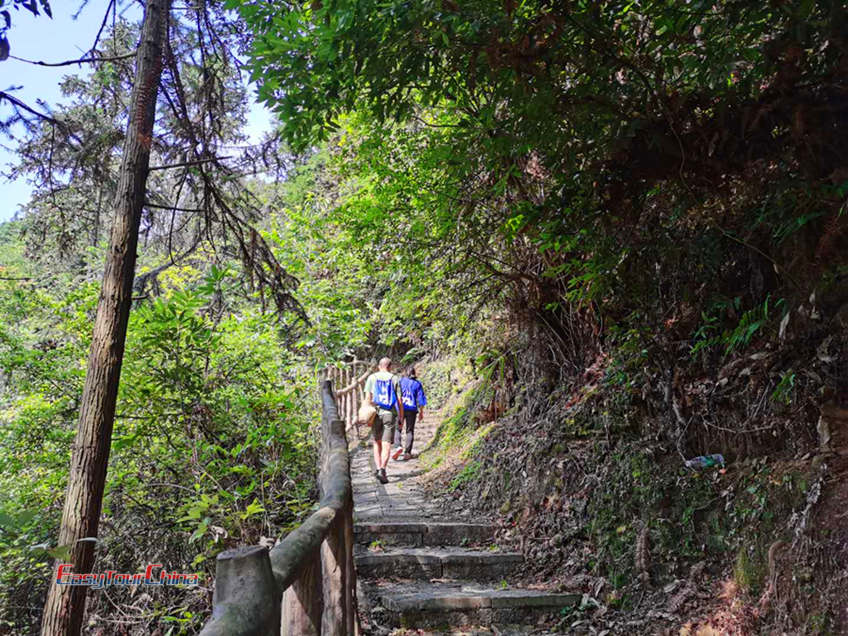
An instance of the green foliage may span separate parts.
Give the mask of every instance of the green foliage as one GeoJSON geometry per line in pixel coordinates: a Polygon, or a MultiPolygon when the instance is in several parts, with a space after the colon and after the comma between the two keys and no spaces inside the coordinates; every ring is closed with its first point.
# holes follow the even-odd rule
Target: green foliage
{"type": "Polygon", "coordinates": [[[797,375],[795,372],[790,369],[782,373],[780,379],[770,397],[773,401],[785,404],[790,404],[793,399],[793,391],[797,375]]]}
{"type": "Polygon", "coordinates": [[[759,82],[776,64],[762,45],[774,32],[792,28],[803,44],[812,44],[821,34],[806,25],[828,18],[830,2],[810,2],[792,8],[763,5],[696,3],[686,7],[659,3],[638,6],[622,1],[577,4],[567,8],[534,1],[515,5],[485,0],[460,7],[438,3],[350,2],[315,5],[284,4],[272,7],[246,1],[230,0],[227,6],[238,9],[254,31],[254,79],[260,80],[260,98],[279,111],[291,139],[306,144],[334,125],[336,116],[364,102],[377,117],[414,118],[419,105],[432,106],[448,102],[460,109],[469,105],[471,96],[493,90],[492,101],[478,105],[478,119],[497,119],[496,102],[508,100],[513,115],[504,126],[507,136],[518,128],[525,133],[543,121],[547,112],[567,109],[572,130],[590,127],[595,134],[632,134],[638,124],[623,117],[630,107],[662,108],[649,100],[655,90],[654,81],[663,81],[663,91],[702,87],[715,94],[760,92],[759,82]],[[554,96],[571,98],[566,104],[556,103],[554,96]],[[593,100],[577,101],[588,95],[603,96],[593,100]]]}
{"type": "Polygon", "coordinates": [[[326,183],[326,153],[316,153],[293,174],[283,187],[274,189],[257,185],[258,194],[277,210],[270,222],[266,237],[273,246],[280,263],[300,281],[296,295],[310,323],[299,330],[299,336],[292,347],[302,355],[309,356],[314,364],[334,363],[361,348],[374,325],[373,306],[379,301],[369,269],[351,248],[342,228],[331,213],[331,200],[337,195],[332,184],[326,183]]]}
{"type": "MultiPolygon", "coordinates": [[[[249,303],[235,309],[221,303],[238,289],[234,271],[212,266],[206,276],[173,277],[168,294],[140,304],[131,314],[104,505],[105,524],[98,546],[98,557],[114,569],[131,572],[152,559],[168,561],[173,569],[201,572],[206,580],[213,574],[215,554],[229,546],[257,543],[262,535],[278,536],[304,516],[314,498],[315,426],[319,416],[311,370],[281,345],[277,320],[249,303]]],[[[0,573],[0,622],[27,632],[36,618],[53,559],[68,548],[55,544],[75,428],[93,314],[99,290],[96,284],[49,286],[27,280],[0,281],[3,317],[0,321],[0,372],[3,376],[0,410],[0,552],[4,560],[0,573]]],[[[174,610],[173,599],[147,607],[149,620],[175,621],[189,631],[204,621],[203,602],[187,589],[180,592],[184,610],[174,610]]]]}
{"type": "Polygon", "coordinates": [[[469,461],[463,468],[451,481],[448,487],[448,491],[453,491],[467,483],[472,482],[477,478],[481,468],[481,463],[477,461],[469,461]]]}
{"type": "Polygon", "coordinates": [[[123,385],[114,448],[118,450],[143,447],[152,450],[150,457],[128,458],[109,477],[125,496],[137,489],[141,498],[147,485],[139,476],[165,470],[175,474],[189,466],[197,499],[185,500],[184,493],[173,492],[180,522],[192,531],[190,542],[202,541],[200,557],[207,559],[216,553],[221,535],[245,542],[257,541],[258,524],[286,525],[303,512],[303,502],[312,495],[311,478],[314,464],[312,423],[317,419],[316,407],[305,399],[311,396],[310,375],[300,375],[276,344],[277,334],[273,318],[242,309],[239,315],[219,317],[206,310],[215,294],[227,285],[227,271],[213,269],[206,282],[193,292],[176,290],[167,301],[161,298],[133,313],[123,385]],[[286,489],[279,489],[293,475],[301,476],[286,489]]]}
{"type": "MultiPolygon", "coordinates": [[[[731,331],[723,335],[723,339],[726,343],[725,348],[725,355],[735,350],[742,349],[748,345],[755,334],[762,329],[768,322],[770,318],[769,311],[769,297],[767,296],[762,306],[753,309],[743,313],[737,326],[731,331]]],[[[785,304],[783,299],[778,299],[774,306],[778,308],[785,304]]]]}
{"type": "Polygon", "coordinates": [[[663,555],[677,559],[721,559],[725,553],[735,554],[734,575],[738,584],[756,599],[765,582],[769,546],[783,535],[782,520],[803,508],[808,476],[792,467],[756,461],[749,466],[736,465],[732,476],[716,472],[698,473],[671,468],[671,459],[661,462],[632,446],[611,457],[614,472],[606,476],[590,500],[588,531],[596,548],[592,558],[593,567],[617,585],[626,585],[635,574],[632,569],[637,527],[644,522],[650,529],[652,559],[659,572],[664,567],[655,562],[663,555]]]}
{"type": "Polygon", "coordinates": [[[427,364],[419,370],[419,378],[425,387],[429,409],[439,409],[443,407],[456,389],[451,380],[451,376],[460,364],[460,359],[446,356],[427,364]]]}
{"type": "MultiPolygon", "coordinates": [[[[643,369],[667,366],[667,342],[690,338],[696,353],[715,347],[728,356],[767,332],[777,297],[786,312],[798,293],[795,269],[809,276],[793,249],[821,234],[825,219],[833,219],[842,199],[825,175],[838,175],[839,155],[818,153],[785,123],[801,115],[782,110],[784,93],[801,103],[812,98],[808,86],[832,94],[839,56],[828,38],[841,19],[841,5],[828,1],[788,4],[698,3],[687,5],[609,1],[575,4],[475,2],[461,6],[452,3],[350,2],[268,5],[232,0],[254,33],[251,63],[261,99],[279,113],[283,133],[295,149],[318,144],[337,185],[319,226],[334,231],[321,236],[358,254],[359,272],[371,284],[374,322],[387,345],[408,336],[413,344],[475,331],[491,315],[538,326],[547,337],[537,339],[538,347],[553,349],[561,365],[578,367],[599,326],[631,336],[617,362],[619,383],[631,385],[643,369]],[[706,317],[700,327],[681,319],[691,312],[706,317]],[[727,317],[712,303],[714,298],[728,299],[727,317]],[[743,141],[725,131],[746,130],[743,141]]],[[[838,268],[837,263],[815,272],[812,288],[838,268]]],[[[833,112],[825,117],[844,134],[833,112]]]]}
{"type": "MultiPolygon", "coordinates": [[[[841,304],[844,121],[841,79],[844,8],[831,0],[779,3],[546,2],[351,0],[305,3],[226,0],[225,8],[238,10],[252,33],[249,63],[262,100],[279,114],[282,135],[300,156],[268,151],[285,165],[285,183],[256,180],[246,189],[229,169],[207,174],[199,166],[151,172],[145,250],[138,267],[146,282],[131,316],[114,435],[100,557],[132,569],[155,547],[174,561],[211,572],[213,556],[224,547],[278,535],[296,523],[314,496],[315,421],[313,371],[328,363],[389,352],[400,360],[463,351],[469,363],[434,366],[425,377],[433,407],[444,406],[471,375],[478,378],[440,430],[434,464],[455,451],[468,460],[450,488],[466,488],[488,472],[481,441],[494,430],[487,422],[542,387],[545,397],[573,387],[578,403],[613,385],[617,394],[597,415],[568,414],[565,431],[585,443],[605,433],[608,475],[589,504],[587,534],[597,549],[590,566],[619,587],[633,574],[633,547],[638,527],[685,557],[736,550],[743,524],[766,521],[762,486],[753,483],[720,513],[721,477],[679,472],[674,459],[613,438],[629,425],[620,412],[639,402],[652,411],[661,378],[693,361],[709,365],[778,335],[777,322],[815,289],[841,304]],[[301,281],[296,296],[310,322],[296,328],[288,315],[271,316],[254,276],[282,277],[284,269],[301,281]],[[247,262],[265,245],[274,252],[247,272],[229,260],[235,253],[247,262]],[[237,209],[209,209],[220,182],[237,209]],[[265,224],[249,237],[238,231],[245,218],[265,224]],[[207,224],[219,211],[226,219],[224,232],[207,224]],[[181,209],[203,208],[201,223],[181,209]],[[126,548],[140,534],[146,545],[126,548]]],[[[36,129],[21,149],[16,175],[34,175],[41,185],[21,224],[0,227],[4,279],[0,281],[0,486],[1,616],[39,596],[58,521],[97,294],[97,271],[126,114],[121,96],[132,79],[132,65],[117,60],[62,85],[71,101],[58,111],[79,142],[54,145],[52,129],[36,129]],[[29,254],[12,233],[24,229],[29,254]],[[43,173],[48,163],[68,182],[43,173]]],[[[193,52],[202,42],[181,23],[173,23],[175,53],[191,126],[164,95],[155,151],[162,164],[184,159],[187,148],[221,148],[239,142],[245,94],[223,56],[198,65],[193,52]]],[[[147,612],[187,633],[198,626],[202,601],[187,595],[172,603],[154,602],[147,612]]],[[[768,389],[775,403],[792,402],[800,377],[788,368],[768,389]]],[[[112,51],[133,47],[136,27],[120,23],[107,40],[112,51]]],[[[738,566],[754,590],[759,545],[738,566]]],[[[652,440],[668,437],[659,416],[652,440]]]]}
{"type": "Polygon", "coordinates": [[[749,344],[757,333],[762,331],[769,326],[773,326],[776,319],[785,316],[787,311],[784,299],[780,298],[770,306],[770,298],[768,294],[762,304],[742,313],[736,325],[717,334],[718,329],[722,323],[721,315],[729,312],[734,314],[740,311],[741,298],[737,297],[731,300],[720,300],[712,304],[710,312],[705,312],[702,316],[702,324],[695,333],[694,338],[695,343],[690,351],[693,355],[703,350],[716,345],[723,348],[723,355],[727,356],[736,351],[744,350],[749,344]]]}
{"type": "Polygon", "coordinates": [[[476,432],[478,422],[475,417],[477,408],[484,402],[489,389],[487,385],[481,383],[460,394],[458,403],[453,405],[452,413],[443,419],[432,444],[437,445],[446,450],[464,446],[476,432]]]}

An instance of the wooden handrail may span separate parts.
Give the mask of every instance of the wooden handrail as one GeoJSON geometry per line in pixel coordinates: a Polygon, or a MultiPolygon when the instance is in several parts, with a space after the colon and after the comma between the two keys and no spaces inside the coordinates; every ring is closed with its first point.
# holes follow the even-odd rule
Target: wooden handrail
{"type": "Polygon", "coordinates": [[[337,385],[344,387],[335,393],[339,417],[346,422],[346,431],[356,427],[356,439],[360,442],[361,434],[358,417],[358,411],[365,398],[364,390],[360,392],[357,388],[363,388],[369,374],[376,370],[376,364],[373,360],[369,362],[355,360],[339,366],[327,367],[323,372],[325,378],[334,380],[337,385]],[[361,375],[356,376],[357,370],[361,375]]]}
{"type": "Polygon", "coordinates": [[[352,391],[363,384],[366,380],[373,370],[373,367],[369,367],[363,374],[352,383],[336,392],[336,396],[340,397],[352,391]]]}
{"type": "Polygon", "coordinates": [[[279,634],[297,636],[359,634],[355,600],[355,573],[353,561],[353,506],[348,449],[344,421],[340,418],[330,379],[322,382],[322,442],[319,477],[320,502],[317,509],[309,518],[269,552],[267,548],[257,546],[224,551],[217,558],[212,617],[201,632],[201,636],[275,636],[279,634]]]}

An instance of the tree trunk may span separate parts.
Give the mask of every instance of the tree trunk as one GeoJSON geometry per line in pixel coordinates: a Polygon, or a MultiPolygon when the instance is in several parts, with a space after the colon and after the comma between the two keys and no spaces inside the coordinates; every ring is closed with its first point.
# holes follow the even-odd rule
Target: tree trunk
{"type": "MultiPolygon", "coordinates": [[[[74,573],[90,573],[94,560],[95,541],[82,539],[97,537],[119,382],[129,316],[140,221],[145,195],[157,95],[162,69],[162,51],[167,29],[170,0],[148,0],[137,58],[135,79],[131,97],[129,118],[114,208],[115,214],[96,317],[81,405],[78,429],[71,456],[69,480],[58,543],[69,548],[74,573]]],[[[42,636],[79,635],[84,613],[86,588],[57,584],[54,578],[46,601],[42,623],[42,636]]]]}

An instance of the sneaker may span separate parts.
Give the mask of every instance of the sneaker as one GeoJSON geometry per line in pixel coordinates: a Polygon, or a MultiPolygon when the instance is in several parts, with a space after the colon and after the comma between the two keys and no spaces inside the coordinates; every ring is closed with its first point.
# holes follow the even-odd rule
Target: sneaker
{"type": "Polygon", "coordinates": [[[403,452],[403,448],[399,446],[400,447],[396,447],[392,453],[391,458],[394,460],[398,460],[398,458],[401,454],[403,452]]]}
{"type": "Polygon", "coordinates": [[[385,484],[389,481],[387,476],[386,473],[385,469],[380,469],[378,472],[377,478],[381,483],[385,484]]]}
{"type": "Polygon", "coordinates": [[[404,452],[402,456],[402,461],[406,461],[410,460],[414,458],[414,455],[410,453],[404,452]]]}
{"type": "Polygon", "coordinates": [[[378,479],[376,480],[381,481],[381,477],[380,472],[381,472],[378,468],[374,473],[375,479],[378,479]]]}

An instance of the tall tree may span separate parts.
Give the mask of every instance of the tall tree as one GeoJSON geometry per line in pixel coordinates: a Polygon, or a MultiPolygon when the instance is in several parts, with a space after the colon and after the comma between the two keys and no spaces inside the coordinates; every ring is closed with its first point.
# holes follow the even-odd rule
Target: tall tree
{"type": "MultiPolygon", "coordinates": [[[[58,544],[69,546],[74,572],[90,572],[94,558],[94,539],[97,535],[107,468],[119,381],[130,308],[140,221],[145,198],[157,94],[163,66],[163,45],[168,27],[170,0],[149,0],[146,7],[141,40],[137,54],[136,72],[115,206],[115,216],[98,306],[81,405],[78,430],[72,453],[71,468],[58,544]]],[[[79,634],[84,612],[86,587],[58,585],[54,579],[47,599],[42,624],[42,635],[79,634]]]]}

